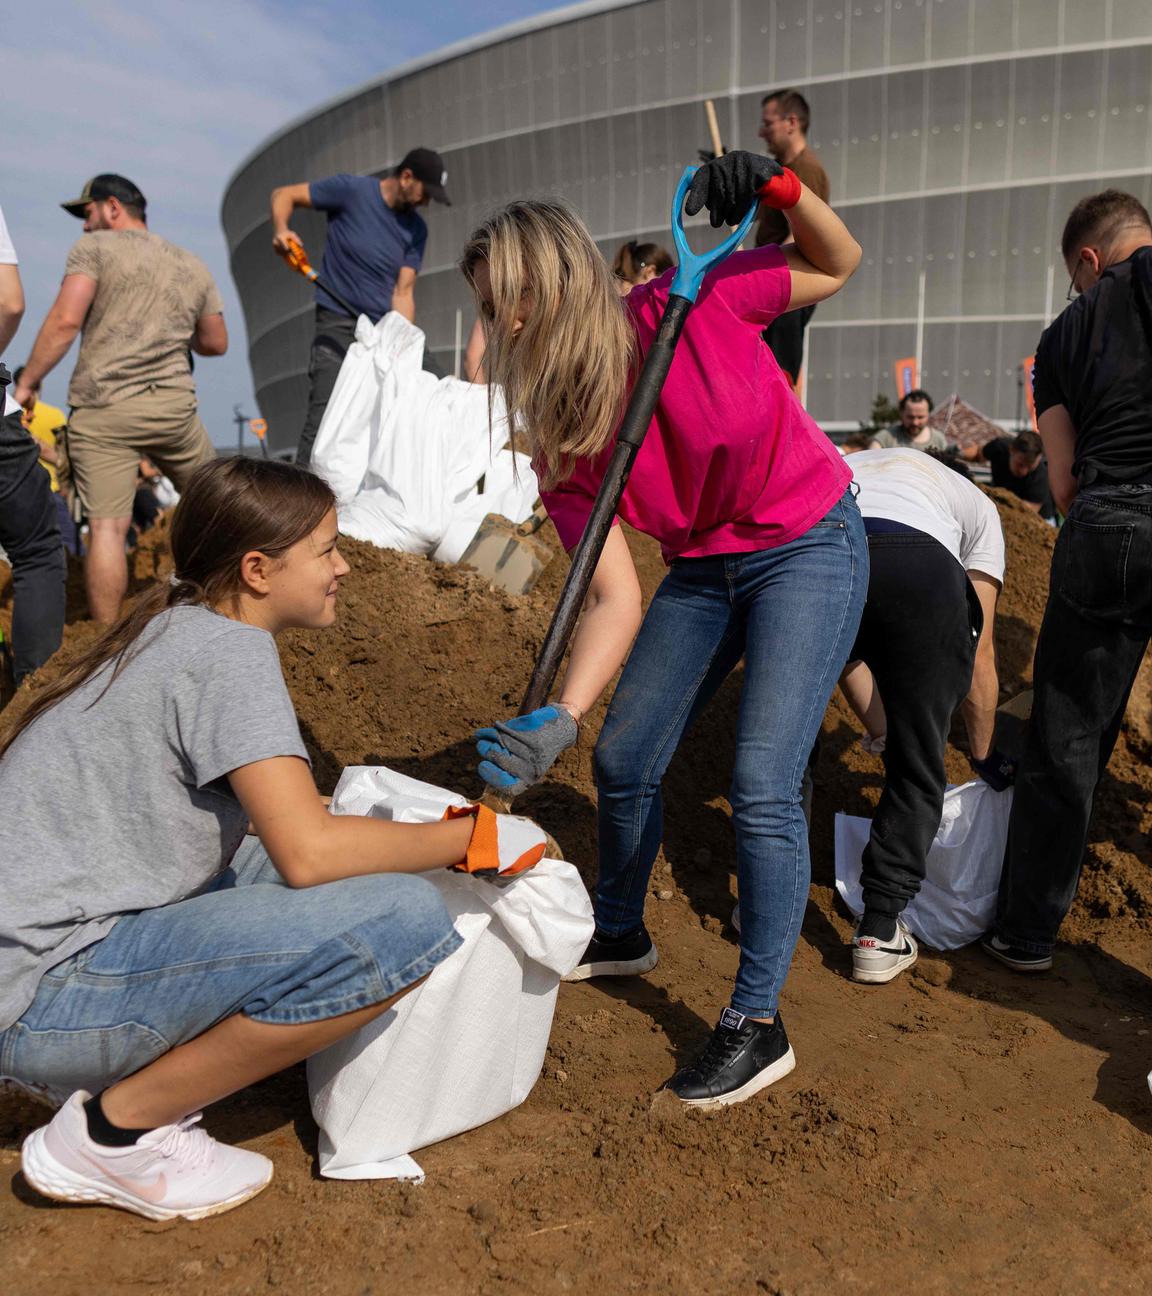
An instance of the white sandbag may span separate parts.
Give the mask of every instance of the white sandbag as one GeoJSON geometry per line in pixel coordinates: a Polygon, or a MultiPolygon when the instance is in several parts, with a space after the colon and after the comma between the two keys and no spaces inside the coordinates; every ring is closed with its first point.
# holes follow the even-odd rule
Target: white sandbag
{"type": "MultiPolygon", "coordinates": [[[[918,895],[908,905],[903,915],[912,933],[928,945],[939,950],[957,949],[981,937],[992,925],[1005,848],[1013,791],[996,792],[980,779],[946,790],[940,826],[928,854],[925,880],[918,895]]],[[[838,813],[835,818],[835,859],[836,889],[852,913],[858,917],[863,911],[860,877],[862,853],[869,839],[871,819],[838,813]]]]}
{"type": "Polygon", "coordinates": [[[425,334],[396,312],[389,312],[374,327],[362,315],[319,428],[311,465],[336,491],[340,532],[388,548],[438,555],[451,562],[461,555],[487,512],[498,512],[517,523],[527,518],[540,491],[527,457],[517,458],[515,490],[507,488],[508,467],[501,458],[508,438],[506,413],[498,394],[490,413],[487,387],[450,378],[438,379],[421,369],[425,334]],[[482,495],[477,486],[481,478],[486,484],[482,495]]]}
{"type": "MultiPolygon", "coordinates": [[[[589,898],[575,867],[562,861],[545,859],[524,874],[499,881],[446,871],[423,875],[439,889],[463,944],[419,987],[383,1016],[308,1061],[308,1080],[312,1109],[320,1130],[320,1172],[332,1178],[423,1178],[411,1152],[487,1122],[514,1108],[529,1095],[543,1064],[560,978],[575,966],[594,928],[589,898]]],[[[464,798],[381,767],[350,767],[344,771],[333,798],[332,811],[413,822],[438,822],[447,806],[465,804],[464,798]]]]}

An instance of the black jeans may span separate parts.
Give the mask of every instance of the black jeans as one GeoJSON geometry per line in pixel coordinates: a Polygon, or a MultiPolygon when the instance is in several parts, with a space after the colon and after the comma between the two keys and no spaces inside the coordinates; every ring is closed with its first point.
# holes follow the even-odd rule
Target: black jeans
{"type": "Polygon", "coordinates": [[[852,660],[861,659],[870,667],[883,702],[887,721],[886,747],[883,756],[886,778],[862,860],[861,879],[865,908],[872,912],[896,917],[917,893],[925,875],[927,853],[939,827],[946,785],[944,754],[953,714],[970,689],[975,651],[983,620],[978,598],[962,567],[941,543],[922,532],[869,535],[871,570],[867,600],[852,660]]]}
{"type": "MultiPolygon", "coordinates": [[[[316,330],[310,355],[309,372],[310,387],[308,406],[296,453],[296,462],[302,466],[309,464],[318,429],[335,386],[346,352],[355,338],[356,319],[323,307],[316,307],[316,330]]],[[[446,375],[425,346],[422,368],[439,378],[446,375]]]]}
{"type": "Polygon", "coordinates": [[[1028,741],[1017,777],[995,930],[1004,942],[1036,954],[1049,954],[1078,887],[1095,791],[1113,750],[1135,676],[1152,634],[1152,486],[1096,486],[1078,493],[1055,545],[1049,594],[1038,640],[1034,665],[1034,696],[1028,741]]]}
{"type": "Polygon", "coordinates": [[[65,614],[66,562],[48,473],[39,464],[38,444],[23,427],[19,412],[0,418],[0,545],[6,552],[13,571],[12,642],[16,685],[46,661],[61,645],[65,614]]]}
{"type": "Polygon", "coordinates": [[[787,312],[777,317],[761,334],[763,340],[772,352],[778,364],[794,385],[798,380],[803,361],[803,340],[804,332],[815,310],[815,306],[811,305],[787,312]]]}

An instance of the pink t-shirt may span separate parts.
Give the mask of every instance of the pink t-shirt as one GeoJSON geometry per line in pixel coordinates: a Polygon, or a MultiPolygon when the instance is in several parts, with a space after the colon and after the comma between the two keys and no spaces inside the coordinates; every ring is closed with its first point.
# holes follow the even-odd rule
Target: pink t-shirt
{"type": "MultiPolygon", "coordinates": [[[[665,560],[771,549],[797,538],[823,517],[846,490],[852,476],[836,447],[804,411],[759,332],[787,308],[791,291],[790,271],[778,246],[771,245],[733,255],[705,278],[701,293],[685,324],[652,424],[638,455],[617,516],[659,541],[665,560]]],[[[593,459],[580,460],[570,478],[541,495],[566,550],[579,542],[615,443],[593,459]]],[[[633,289],[625,301],[644,354],[650,348],[666,304],[674,271],[633,289]]]]}

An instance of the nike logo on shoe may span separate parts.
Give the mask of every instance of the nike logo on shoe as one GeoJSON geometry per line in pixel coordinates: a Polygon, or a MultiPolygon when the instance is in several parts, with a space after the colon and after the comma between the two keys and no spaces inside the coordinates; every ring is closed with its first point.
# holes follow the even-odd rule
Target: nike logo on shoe
{"type": "Polygon", "coordinates": [[[167,1176],[161,1171],[147,1180],[125,1176],[112,1171],[106,1162],[98,1161],[82,1148],[77,1150],[82,1158],[86,1161],[102,1176],[110,1180],[130,1193],[145,1201],[159,1203],[164,1200],[168,1189],[167,1176]]]}

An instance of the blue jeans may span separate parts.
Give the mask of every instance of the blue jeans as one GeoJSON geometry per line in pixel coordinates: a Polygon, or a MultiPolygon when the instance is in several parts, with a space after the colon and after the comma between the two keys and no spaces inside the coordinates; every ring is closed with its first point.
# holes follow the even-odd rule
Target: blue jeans
{"type": "Polygon", "coordinates": [[[1049,595],[1037,643],[1034,665],[1034,697],[1027,744],[1017,776],[995,924],[996,933],[1007,943],[1039,956],[1051,953],[1058,930],[1076,897],[1096,789],[1114,748],[1135,677],[1152,635],[1152,485],[1114,485],[1089,486],[1077,493],[1054,549],[1049,595]]]}
{"type": "Polygon", "coordinates": [[[461,944],[437,890],[420,876],[375,873],[297,890],[283,882],[256,837],[246,838],[231,866],[201,896],[122,917],[105,937],[48,971],[33,1002],[21,1018],[0,1035],[0,1075],[58,1104],[78,1088],[97,1092],[239,1012],[262,1023],[297,1024],[327,1019],[384,1001],[427,974],[461,944]]]}
{"type": "Polygon", "coordinates": [[[774,549],[674,562],[651,603],[608,712],[594,757],[598,801],[600,870],[594,901],[598,931],[618,936],[640,925],[649,877],[662,837],[661,780],[682,737],[742,656],[745,663],[737,729],[735,770],[730,798],[736,838],[741,927],[740,964],[731,1006],[750,1016],[772,1017],[800,932],[810,878],[807,832],[801,804],[801,779],[829,699],[856,636],[868,586],[868,546],[856,503],[848,492],[823,519],[800,538],[774,549]]]}

